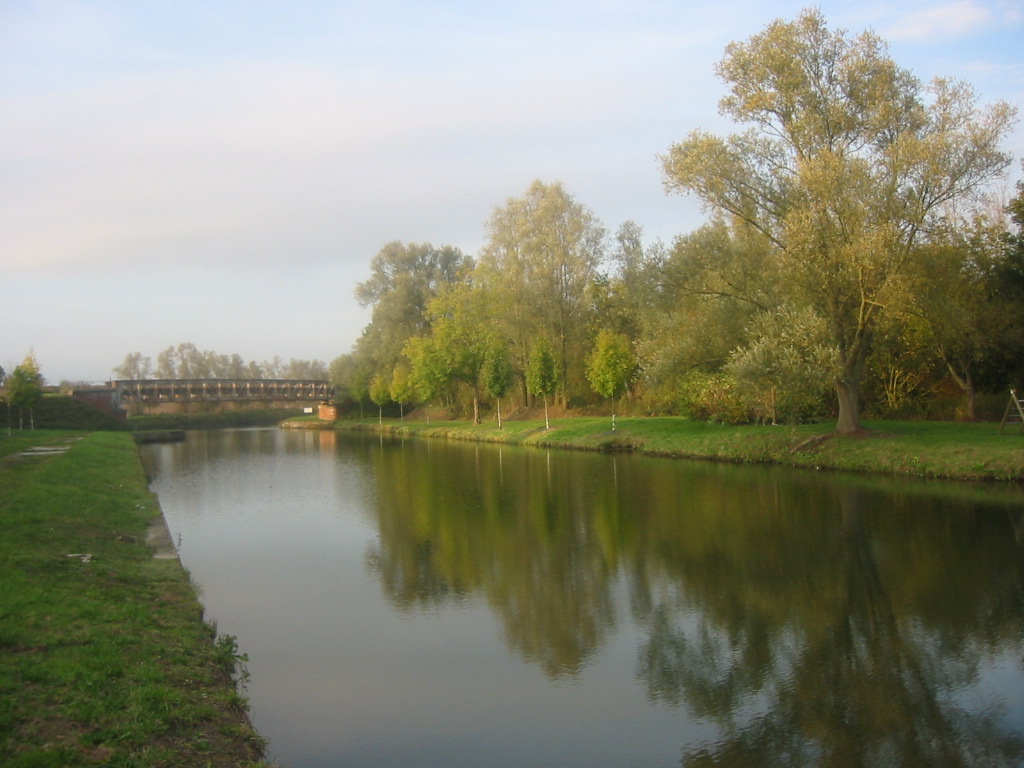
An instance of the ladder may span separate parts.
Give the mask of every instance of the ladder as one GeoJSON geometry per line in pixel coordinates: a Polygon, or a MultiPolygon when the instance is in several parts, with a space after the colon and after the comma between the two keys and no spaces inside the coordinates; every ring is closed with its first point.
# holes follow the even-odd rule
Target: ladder
{"type": "Polygon", "coordinates": [[[1024,399],[1018,398],[1016,390],[1010,389],[1010,399],[1007,405],[1000,427],[999,433],[1002,434],[1004,427],[1008,424],[1020,424],[1020,432],[1024,433],[1024,399]]]}

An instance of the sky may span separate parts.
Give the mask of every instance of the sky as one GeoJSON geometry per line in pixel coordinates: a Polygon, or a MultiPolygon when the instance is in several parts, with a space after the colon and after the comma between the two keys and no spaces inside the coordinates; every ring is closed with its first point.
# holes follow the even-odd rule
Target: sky
{"type": "MultiPolygon", "coordinates": [[[[642,226],[646,240],[668,243],[705,221],[698,201],[664,191],[659,156],[695,128],[725,134],[738,129],[717,112],[725,88],[712,71],[729,42],[749,39],[776,18],[794,19],[807,3],[754,0],[562,0],[556,3],[533,0],[297,0],[287,3],[258,0],[64,0],[0,0],[0,365],[8,371],[33,352],[48,383],[106,381],[129,352],[151,356],[182,342],[250,361],[335,358],[351,349],[371,315],[353,299],[355,285],[369,276],[370,259],[389,241],[453,245],[474,256],[487,241],[486,223],[495,208],[524,193],[532,181],[559,182],[612,233],[628,219],[642,226]]],[[[888,42],[893,58],[925,82],[941,75],[971,82],[983,105],[998,100],[1024,106],[1024,5],[1018,0],[821,1],[818,5],[832,28],[875,32],[888,42]]],[[[1024,131],[1019,123],[1004,147],[1015,157],[1006,189],[1021,177],[1024,131]]]]}

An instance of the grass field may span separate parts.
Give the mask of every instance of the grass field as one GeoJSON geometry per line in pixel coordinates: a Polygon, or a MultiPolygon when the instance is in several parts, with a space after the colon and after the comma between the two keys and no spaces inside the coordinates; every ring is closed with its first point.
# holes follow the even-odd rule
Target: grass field
{"type": "Polygon", "coordinates": [[[160,514],[155,498],[149,493],[135,444],[128,433],[35,431],[0,438],[0,763],[8,768],[57,766],[172,767],[259,765],[262,743],[249,724],[244,700],[233,682],[241,658],[232,637],[220,637],[204,622],[194,588],[177,559],[156,559],[146,541],[148,524],[160,514]]]}

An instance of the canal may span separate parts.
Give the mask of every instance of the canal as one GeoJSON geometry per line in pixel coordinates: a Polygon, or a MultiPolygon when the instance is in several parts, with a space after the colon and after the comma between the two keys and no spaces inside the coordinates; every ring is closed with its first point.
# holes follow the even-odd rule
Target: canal
{"type": "Polygon", "coordinates": [[[184,443],[143,446],[143,457],[183,562],[199,587],[208,618],[248,655],[248,695],[257,729],[270,740],[269,756],[285,768],[669,766],[898,765],[1024,765],[1024,498],[1019,487],[929,482],[430,440],[402,440],[369,434],[260,429],[193,432],[184,443]]]}

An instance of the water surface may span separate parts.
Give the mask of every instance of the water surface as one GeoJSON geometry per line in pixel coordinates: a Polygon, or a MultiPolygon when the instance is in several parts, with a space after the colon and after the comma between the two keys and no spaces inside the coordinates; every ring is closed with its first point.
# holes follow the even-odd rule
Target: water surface
{"type": "Polygon", "coordinates": [[[1024,507],[1019,488],[886,479],[487,445],[276,429],[196,432],[183,444],[145,446],[144,455],[184,564],[200,586],[207,615],[247,653],[254,721],[282,768],[422,766],[534,766],[1023,765],[1024,749],[1024,507]]]}

